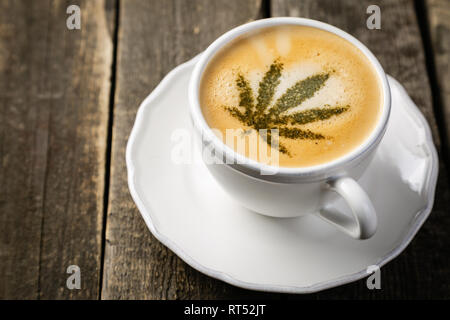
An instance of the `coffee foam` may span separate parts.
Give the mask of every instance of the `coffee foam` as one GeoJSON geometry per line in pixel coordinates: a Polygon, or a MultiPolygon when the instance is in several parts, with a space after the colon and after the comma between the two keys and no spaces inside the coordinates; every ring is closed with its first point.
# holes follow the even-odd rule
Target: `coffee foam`
{"type": "Polygon", "coordinates": [[[343,155],[363,142],[373,129],[379,116],[381,107],[381,91],[378,79],[367,58],[354,46],[345,40],[329,32],[302,26],[285,26],[281,27],[273,27],[239,38],[220,51],[209,63],[202,79],[200,91],[200,101],[203,113],[210,127],[218,129],[224,133],[226,129],[246,128],[239,121],[224,110],[224,106],[239,106],[239,93],[236,86],[237,74],[243,74],[252,87],[255,103],[260,82],[271,63],[278,59],[283,65],[282,74],[274,95],[271,105],[290,87],[300,80],[319,73],[326,73],[330,75],[324,85],[314,96],[284,113],[287,114],[319,107],[350,105],[350,110],[339,115],[325,120],[301,125],[300,128],[318,132],[332,138],[318,141],[310,140],[295,140],[283,138],[280,141],[293,151],[291,156],[280,154],[280,166],[308,166],[326,162],[343,155]]]}

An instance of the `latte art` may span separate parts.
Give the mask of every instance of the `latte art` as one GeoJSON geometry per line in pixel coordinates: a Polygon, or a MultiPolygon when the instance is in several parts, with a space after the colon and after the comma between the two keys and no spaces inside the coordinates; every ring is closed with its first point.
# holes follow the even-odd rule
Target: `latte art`
{"type": "Polygon", "coordinates": [[[259,142],[258,148],[268,149],[268,152],[279,152],[279,165],[294,167],[309,166],[328,162],[343,155],[359,145],[366,139],[375,126],[382,106],[381,88],[374,70],[365,56],[354,46],[345,40],[328,32],[304,26],[281,26],[264,29],[237,39],[223,49],[209,62],[202,79],[200,89],[200,100],[202,111],[209,126],[222,132],[222,137],[227,136],[227,130],[240,129],[245,134],[237,135],[230,141],[224,141],[237,151],[259,162],[259,153],[251,153],[252,146],[238,149],[239,141],[235,144],[235,140],[252,141],[248,136],[256,136],[259,142]],[[271,133],[275,131],[277,135],[275,143],[271,133]]]}
{"type": "MultiPolygon", "coordinates": [[[[278,85],[283,65],[279,62],[274,62],[270,67],[259,84],[257,100],[256,106],[253,100],[253,93],[251,88],[244,76],[240,74],[236,80],[236,84],[240,94],[239,106],[245,108],[244,112],[237,107],[225,107],[231,114],[245,125],[259,131],[260,134],[268,145],[272,146],[272,138],[270,132],[267,136],[261,135],[261,130],[265,130],[276,128],[280,136],[292,139],[310,139],[315,140],[326,139],[322,134],[294,127],[289,127],[288,124],[295,125],[300,124],[300,125],[323,120],[336,116],[350,109],[349,105],[323,108],[314,108],[289,114],[285,113],[290,109],[294,108],[315,95],[316,91],[320,90],[331,74],[327,73],[317,74],[299,81],[283,93],[279,99],[271,106],[269,106],[278,85]]],[[[279,151],[290,156],[292,155],[283,144],[278,142],[277,144],[279,151]]]]}

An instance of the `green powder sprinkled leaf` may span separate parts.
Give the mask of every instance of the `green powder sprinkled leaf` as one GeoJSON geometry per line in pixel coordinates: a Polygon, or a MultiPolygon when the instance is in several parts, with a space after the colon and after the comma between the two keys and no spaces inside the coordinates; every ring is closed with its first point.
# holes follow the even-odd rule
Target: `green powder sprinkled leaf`
{"type": "Polygon", "coordinates": [[[315,95],[315,93],[321,89],[329,77],[329,73],[316,74],[305,79],[299,81],[284,92],[280,98],[276,100],[272,107],[270,107],[276,89],[280,82],[281,73],[283,69],[283,64],[276,59],[270,66],[268,70],[259,84],[258,95],[255,106],[253,91],[249,83],[242,74],[239,74],[236,80],[236,84],[239,92],[239,108],[223,106],[230,114],[252,130],[257,130],[259,134],[267,144],[273,148],[276,147],[281,153],[291,156],[289,150],[277,139],[275,143],[272,140],[272,135],[270,129],[278,129],[279,137],[283,137],[289,139],[302,139],[317,140],[326,139],[324,135],[314,132],[296,127],[293,125],[302,125],[313,122],[325,120],[341,114],[351,108],[348,105],[344,106],[330,107],[327,105],[323,108],[314,108],[291,114],[282,114],[287,110],[295,107],[315,95]]]}
{"type": "Polygon", "coordinates": [[[252,125],[248,122],[249,118],[246,115],[241,112],[237,107],[225,107],[225,108],[231,115],[239,120],[243,123],[247,125],[252,125]]]}
{"type": "Polygon", "coordinates": [[[278,120],[281,124],[285,124],[289,122],[291,125],[298,124],[300,125],[318,121],[325,120],[338,115],[348,110],[351,107],[348,105],[344,106],[333,107],[323,108],[318,108],[310,109],[282,117],[278,120]]]}
{"type": "Polygon", "coordinates": [[[321,89],[325,82],[329,78],[329,74],[316,74],[298,82],[288,89],[286,91],[275,103],[274,107],[271,109],[271,113],[277,116],[281,113],[291,108],[295,107],[299,105],[306,100],[310,98],[320,89],[321,89]]]}
{"type": "Polygon", "coordinates": [[[318,140],[326,138],[321,134],[319,133],[315,133],[309,130],[305,130],[297,128],[294,128],[282,127],[280,128],[279,129],[279,135],[290,139],[305,139],[318,140]]]}
{"type": "Polygon", "coordinates": [[[281,77],[281,73],[283,66],[279,61],[276,61],[269,66],[269,70],[265,74],[263,78],[260,82],[258,91],[257,104],[256,109],[260,115],[270,104],[275,92],[276,87],[278,86],[280,82],[279,78],[281,77]]]}
{"type": "MultiPolygon", "coordinates": [[[[273,147],[274,144],[271,142],[273,142],[272,135],[270,130],[268,130],[264,133],[266,134],[261,134],[261,131],[260,134],[261,138],[270,146],[273,147]]],[[[291,155],[288,149],[281,143],[280,142],[278,137],[278,143],[277,143],[279,151],[290,156],[292,156],[291,155]]]]}
{"type": "Polygon", "coordinates": [[[240,106],[245,108],[245,114],[248,118],[249,117],[251,116],[253,112],[254,104],[253,92],[248,81],[244,78],[244,76],[240,74],[237,79],[236,82],[238,88],[240,93],[239,94],[240,101],[239,102],[239,106],[240,106]]]}

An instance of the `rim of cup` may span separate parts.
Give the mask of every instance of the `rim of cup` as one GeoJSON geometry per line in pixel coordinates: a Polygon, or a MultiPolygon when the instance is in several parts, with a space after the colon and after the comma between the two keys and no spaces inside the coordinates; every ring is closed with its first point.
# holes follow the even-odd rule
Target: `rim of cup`
{"type": "Polygon", "coordinates": [[[378,143],[385,132],[391,109],[391,97],[387,77],[379,61],[367,47],[354,37],[341,29],[320,21],[305,18],[289,17],[276,17],[253,21],[239,26],[230,30],[215,40],[201,55],[200,59],[195,66],[189,84],[189,107],[194,126],[205,140],[213,143],[213,149],[230,161],[242,171],[255,173],[266,172],[275,172],[272,176],[285,177],[322,176],[328,172],[332,172],[360,158],[364,158],[378,143]],[[298,25],[311,27],[330,32],[350,42],[362,52],[372,65],[381,85],[383,100],[382,112],[375,127],[363,143],[345,154],[331,161],[321,164],[303,167],[295,167],[271,166],[246,157],[238,153],[228,146],[214,133],[205,120],[200,106],[199,97],[200,84],[203,72],[211,59],[227,44],[238,37],[252,31],[278,25],[298,25]]]}

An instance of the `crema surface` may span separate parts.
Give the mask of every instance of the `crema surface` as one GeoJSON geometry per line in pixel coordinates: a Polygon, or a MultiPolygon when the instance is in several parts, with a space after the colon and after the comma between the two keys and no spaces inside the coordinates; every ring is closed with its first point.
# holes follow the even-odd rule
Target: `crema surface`
{"type": "Polygon", "coordinates": [[[261,151],[270,153],[279,150],[276,165],[288,167],[305,167],[329,162],[346,154],[364,142],[375,127],[381,113],[383,97],[379,80],[368,59],[351,43],[329,32],[304,26],[279,26],[260,30],[236,39],[218,52],[208,64],[203,74],[200,87],[200,102],[203,114],[209,126],[231,147],[238,152],[258,161],[265,162],[261,157],[261,151]],[[278,129],[279,139],[279,149],[273,149],[276,136],[260,134],[262,129],[278,129]],[[251,144],[257,142],[257,149],[251,144]]]}

